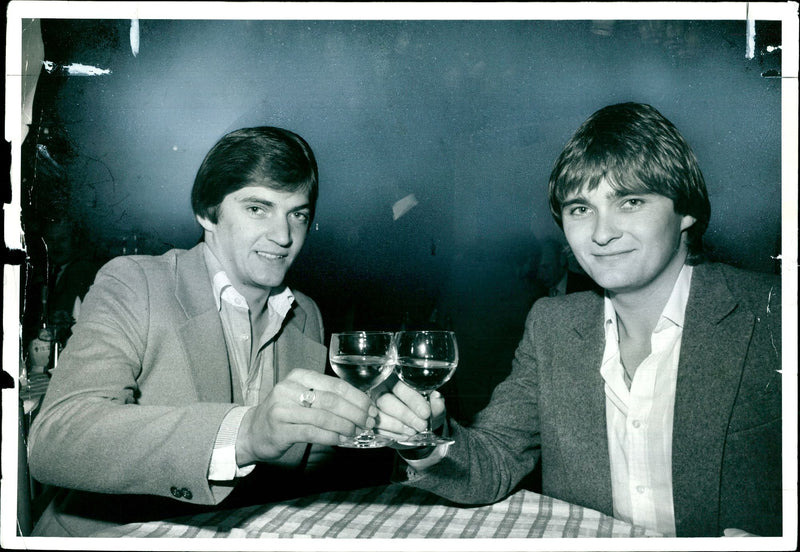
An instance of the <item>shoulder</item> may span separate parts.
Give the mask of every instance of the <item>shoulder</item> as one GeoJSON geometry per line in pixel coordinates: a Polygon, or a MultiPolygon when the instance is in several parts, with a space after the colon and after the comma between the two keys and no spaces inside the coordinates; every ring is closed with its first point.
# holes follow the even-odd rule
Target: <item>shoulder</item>
{"type": "Polygon", "coordinates": [[[180,259],[186,258],[194,250],[172,249],[161,255],[123,255],[111,259],[101,267],[98,274],[102,276],[110,276],[117,279],[126,280],[139,277],[149,278],[154,277],[162,277],[175,272],[176,267],[180,259]]]}
{"type": "Polygon", "coordinates": [[[772,273],[760,272],[738,268],[733,266],[722,263],[704,263],[695,268],[702,270],[716,270],[724,277],[729,284],[736,287],[747,288],[754,285],[760,287],[768,286],[773,287],[780,287],[781,280],[780,276],[772,273]]]}
{"type": "Polygon", "coordinates": [[[200,281],[197,277],[204,268],[202,254],[188,263],[182,260],[192,256],[192,251],[173,249],[161,255],[128,255],[115,257],[109,261],[99,270],[89,293],[93,297],[112,297],[130,304],[153,305],[162,306],[168,297],[173,297],[180,287],[180,283],[191,286],[193,281],[200,281]]]}
{"type": "Polygon", "coordinates": [[[304,311],[307,315],[314,316],[320,316],[320,311],[314,300],[307,295],[292,288],[292,293],[296,302],[298,307],[304,311]]]}
{"type": "Polygon", "coordinates": [[[592,290],[586,291],[576,292],[554,297],[543,297],[537,300],[534,304],[530,312],[539,318],[548,318],[557,317],[562,318],[572,316],[580,316],[588,310],[596,309],[598,305],[602,306],[603,299],[603,295],[601,291],[592,290]]]}
{"type": "Polygon", "coordinates": [[[774,312],[780,310],[781,296],[781,278],[777,275],[738,268],[722,263],[704,263],[694,267],[696,280],[700,286],[704,286],[712,290],[717,289],[727,291],[743,306],[754,312],[767,310],[774,312]]]}
{"type": "Polygon", "coordinates": [[[295,312],[293,318],[303,332],[317,341],[322,341],[324,334],[324,327],[321,312],[314,300],[305,294],[296,290],[292,289],[295,302],[294,310],[295,312]]]}
{"type": "Polygon", "coordinates": [[[594,327],[602,328],[603,305],[603,294],[597,290],[571,293],[563,296],[551,297],[542,297],[535,302],[528,315],[526,327],[533,329],[535,326],[538,333],[560,332],[569,329],[576,329],[581,333],[589,331],[594,327]]]}

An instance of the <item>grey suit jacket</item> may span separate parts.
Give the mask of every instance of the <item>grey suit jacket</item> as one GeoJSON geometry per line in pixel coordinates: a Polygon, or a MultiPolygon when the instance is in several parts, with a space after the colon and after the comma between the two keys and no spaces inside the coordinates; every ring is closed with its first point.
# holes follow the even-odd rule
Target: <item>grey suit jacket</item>
{"type": "MultiPolygon", "coordinates": [[[[43,483],[92,493],[74,493],[57,504],[61,526],[75,522],[69,530],[81,533],[100,528],[105,521],[125,522],[171,510],[179,501],[188,505],[217,505],[231,493],[233,486],[210,485],[206,475],[217,431],[225,414],[235,406],[233,384],[220,318],[213,297],[211,281],[203,257],[203,244],[188,251],[172,250],[159,257],[129,256],[116,258],[102,268],[85,299],[72,336],[59,361],[41,409],[30,431],[29,463],[32,476],[43,483]]],[[[295,367],[324,371],[326,358],[321,314],[311,299],[295,291],[296,301],[275,344],[275,369],[279,380],[295,367]]],[[[292,471],[302,463],[306,446],[294,445],[276,466],[292,471]]]]}
{"type": "MultiPolygon", "coordinates": [[[[769,275],[752,273],[717,264],[702,264],[694,268],[680,355],[673,430],[673,492],[677,536],[720,536],[725,528],[739,528],[766,536],[781,533],[781,382],[780,279],[769,275]]],[[[599,372],[604,346],[602,296],[591,291],[555,298],[543,298],[532,308],[508,378],[495,389],[490,402],[469,428],[453,423],[455,443],[442,463],[413,477],[409,484],[425,488],[460,503],[490,503],[507,496],[541,458],[543,493],[613,515],[613,509],[605,411],[604,382],[599,372]]]]}

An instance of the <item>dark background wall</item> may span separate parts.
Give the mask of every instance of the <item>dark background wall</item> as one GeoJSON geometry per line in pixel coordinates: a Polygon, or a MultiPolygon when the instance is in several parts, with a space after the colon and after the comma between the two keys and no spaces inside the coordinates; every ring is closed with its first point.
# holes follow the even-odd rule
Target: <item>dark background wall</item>
{"type": "Polygon", "coordinates": [[[328,331],[365,328],[397,329],[405,317],[411,325],[440,324],[456,329],[463,354],[457,377],[448,386],[464,416],[474,413],[506,372],[529,305],[532,290],[524,277],[541,239],[558,234],[546,205],[546,184],[551,165],[569,136],[588,115],[607,104],[630,100],[651,103],[678,126],[693,146],[704,171],[712,202],[712,218],[706,239],[714,257],[759,271],[775,271],[781,224],[781,84],[770,72],[780,68],[779,54],[766,54],[766,44],[780,44],[779,25],[759,21],[755,57],[746,59],[745,21],[282,21],[140,20],[138,54],[132,52],[129,20],[41,20],[45,57],[55,67],[39,76],[30,131],[23,146],[23,227],[34,273],[41,259],[37,238],[43,219],[68,217],[85,224],[84,253],[102,258],[133,252],[158,254],[172,247],[190,248],[201,234],[190,210],[189,193],[195,172],[207,150],[226,132],[245,126],[265,124],[288,127],[307,139],[317,154],[322,178],[318,214],[305,250],[291,274],[291,284],[315,298],[323,310],[328,331]],[[111,71],[98,76],[69,76],[63,67],[78,63],[111,71]],[[395,221],[391,206],[412,193],[419,204],[395,221]]]}

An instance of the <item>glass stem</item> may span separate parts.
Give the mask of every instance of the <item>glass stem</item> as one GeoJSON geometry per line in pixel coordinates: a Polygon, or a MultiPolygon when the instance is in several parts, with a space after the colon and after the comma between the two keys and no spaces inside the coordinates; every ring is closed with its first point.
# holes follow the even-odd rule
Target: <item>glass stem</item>
{"type": "MultiPolygon", "coordinates": [[[[365,428],[361,435],[366,435],[371,438],[375,438],[376,434],[373,428],[365,428]]],[[[373,396],[374,387],[367,390],[366,389],[366,393],[370,401],[370,405],[375,405],[375,402],[373,396]]]]}
{"type": "Polygon", "coordinates": [[[430,393],[425,393],[425,397],[428,403],[429,408],[431,411],[429,416],[427,419],[427,428],[426,433],[431,434],[433,433],[432,426],[433,413],[432,410],[430,397],[430,393]]]}

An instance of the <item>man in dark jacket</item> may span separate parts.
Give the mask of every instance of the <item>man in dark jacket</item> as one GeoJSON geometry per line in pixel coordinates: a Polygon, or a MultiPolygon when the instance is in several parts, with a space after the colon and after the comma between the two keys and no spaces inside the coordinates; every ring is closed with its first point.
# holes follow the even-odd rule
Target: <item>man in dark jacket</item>
{"type": "MultiPolygon", "coordinates": [[[[665,536],[718,536],[735,529],[766,536],[782,534],[781,438],[782,434],[780,279],[773,275],[753,273],[702,260],[702,238],[711,213],[704,180],[691,149],[674,126],[650,105],[628,103],[605,107],[591,116],[576,132],[557,160],[549,181],[550,208],[583,270],[603,289],[538,300],[532,308],[508,378],[495,389],[489,404],[468,428],[451,420],[448,428],[455,444],[430,450],[401,452],[408,464],[402,474],[408,483],[463,503],[486,503],[503,499],[541,461],[543,493],[658,531],[665,536]]],[[[431,413],[426,403],[408,387],[399,382],[378,400],[382,432],[394,433],[431,413]]],[[[443,400],[432,401],[433,415],[442,419],[443,400]]]]}

